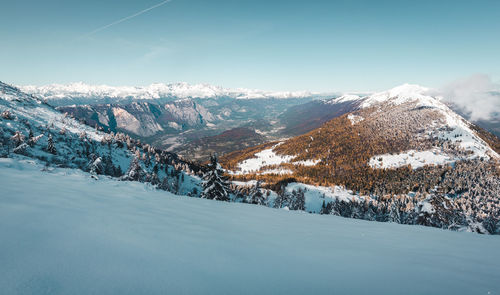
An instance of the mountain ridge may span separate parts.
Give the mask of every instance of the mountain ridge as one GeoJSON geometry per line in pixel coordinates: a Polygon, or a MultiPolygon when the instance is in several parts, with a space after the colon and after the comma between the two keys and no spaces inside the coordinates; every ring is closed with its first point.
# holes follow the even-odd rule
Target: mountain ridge
{"type": "Polygon", "coordinates": [[[169,83],[154,83],[147,86],[121,86],[93,85],[80,82],[65,84],[53,84],[41,86],[27,85],[18,87],[25,92],[40,96],[54,103],[59,103],[65,99],[70,103],[70,98],[79,103],[84,103],[85,99],[100,98],[109,98],[117,100],[116,101],[133,99],[138,100],[151,100],[165,98],[177,99],[194,98],[206,98],[229,97],[237,99],[259,99],[274,98],[278,99],[297,98],[327,95],[316,92],[304,91],[267,91],[255,89],[239,88],[225,88],[208,84],[189,84],[185,82],[169,83]]]}
{"type": "MultiPolygon", "coordinates": [[[[462,118],[437,99],[421,93],[427,89],[421,88],[413,95],[401,90],[408,90],[405,86],[360,99],[360,108],[333,119],[322,126],[305,134],[281,141],[271,147],[267,144],[240,151],[234,152],[223,157],[223,163],[228,170],[232,171],[235,179],[262,178],[272,182],[288,177],[295,177],[302,182],[316,184],[346,185],[350,189],[364,193],[372,193],[382,186],[384,177],[395,176],[401,173],[411,179],[410,175],[442,172],[449,165],[466,161],[492,163],[494,171],[500,168],[497,148],[500,140],[492,135],[488,137],[488,133],[462,118]]],[[[396,187],[395,194],[406,193],[414,189],[407,184],[396,187]]],[[[409,181],[414,185],[418,184],[419,175],[415,180],[409,181]]],[[[433,188],[431,184],[426,184],[426,192],[433,188]]],[[[440,181],[436,178],[434,184],[440,181]]]]}

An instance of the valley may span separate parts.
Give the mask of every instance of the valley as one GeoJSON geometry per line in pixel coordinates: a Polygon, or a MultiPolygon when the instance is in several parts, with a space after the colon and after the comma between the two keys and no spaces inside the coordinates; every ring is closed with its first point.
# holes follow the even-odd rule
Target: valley
{"type": "Polygon", "coordinates": [[[453,230],[495,234],[500,232],[498,191],[500,187],[499,140],[496,136],[465,120],[437,98],[429,95],[427,88],[406,84],[383,92],[366,95],[342,95],[332,98],[309,97],[270,98],[190,97],[161,103],[156,99],[125,101],[115,97],[113,104],[50,106],[50,99],[60,99],[61,95],[47,98],[25,93],[14,87],[2,83],[3,100],[2,115],[3,157],[29,157],[46,165],[87,171],[97,180],[101,175],[125,180],[149,183],[158,189],[181,195],[252,204],[376,221],[429,226],[453,230]]]}

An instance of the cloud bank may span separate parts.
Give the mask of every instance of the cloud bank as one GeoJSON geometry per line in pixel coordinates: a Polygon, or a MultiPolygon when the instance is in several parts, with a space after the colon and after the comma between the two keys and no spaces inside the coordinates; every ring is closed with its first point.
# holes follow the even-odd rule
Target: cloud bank
{"type": "Polygon", "coordinates": [[[488,75],[478,74],[466,78],[460,79],[446,85],[439,90],[439,94],[442,95],[445,102],[453,103],[465,112],[472,121],[485,120],[500,119],[500,86],[498,83],[494,83],[488,75]]]}

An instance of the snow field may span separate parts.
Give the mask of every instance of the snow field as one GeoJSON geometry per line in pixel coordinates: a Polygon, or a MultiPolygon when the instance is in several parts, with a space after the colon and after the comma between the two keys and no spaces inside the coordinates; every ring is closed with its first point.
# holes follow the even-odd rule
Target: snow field
{"type": "Polygon", "coordinates": [[[390,154],[378,155],[370,158],[369,163],[370,167],[378,169],[396,168],[401,167],[408,165],[411,165],[412,169],[416,169],[422,167],[426,165],[442,165],[454,162],[452,158],[442,153],[438,150],[432,150],[420,151],[410,150],[403,153],[396,154],[392,155],[390,154]]]}
{"type": "Polygon", "coordinates": [[[364,120],[364,118],[360,116],[351,114],[350,114],[346,117],[351,121],[351,125],[354,125],[364,120]]]}
{"type": "Polygon", "coordinates": [[[274,209],[246,204],[230,203],[176,196],[137,182],[120,182],[108,179],[93,180],[85,173],[75,170],[56,169],[49,173],[40,171],[40,166],[10,159],[1,159],[0,164],[0,183],[2,190],[0,197],[0,286],[4,294],[334,294],[499,294],[500,241],[499,237],[447,231],[425,227],[373,222],[274,209]]]}
{"type": "Polygon", "coordinates": [[[290,194],[293,190],[297,190],[301,189],[305,191],[305,203],[306,211],[314,213],[320,213],[323,202],[324,200],[326,205],[327,204],[336,200],[351,202],[354,198],[354,200],[359,201],[364,200],[364,197],[362,196],[355,195],[351,190],[347,190],[339,186],[330,187],[318,186],[309,185],[301,183],[291,183],[286,186],[286,191],[290,194]]]}
{"type": "MultiPolygon", "coordinates": [[[[273,149],[282,143],[279,143],[268,149],[263,150],[255,154],[253,158],[247,159],[238,164],[239,170],[231,173],[238,175],[241,174],[258,173],[263,167],[273,165],[279,165],[285,163],[291,163],[295,165],[313,166],[320,162],[320,160],[311,160],[291,162],[296,156],[284,155],[279,155],[274,152],[273,149]]],[[[282,168],[276,168],[272,169],[269,169],[261,172],[261,174],[290,174],[294,172],[290,170],[282,168]]]]}

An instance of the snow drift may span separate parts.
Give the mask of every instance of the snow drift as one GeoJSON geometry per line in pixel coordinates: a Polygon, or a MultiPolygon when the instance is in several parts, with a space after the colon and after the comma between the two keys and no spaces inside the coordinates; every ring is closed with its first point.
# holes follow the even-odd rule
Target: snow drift
{"type": "Polygon", "coordinates": [[[499,294],[498,274],[500,270],[499,237],[445,231],[426,227],[380,223],[272,209],[266,207],[182,197],[159,191],[137,182],[119,182],[108,179],[94,180],[79,170],[59,169],[42,173],[40,167],[25,161],[0,159],[0,183],[2,190],[0,197],[0,286],[3,294],[258,294],[499,294]]]}

